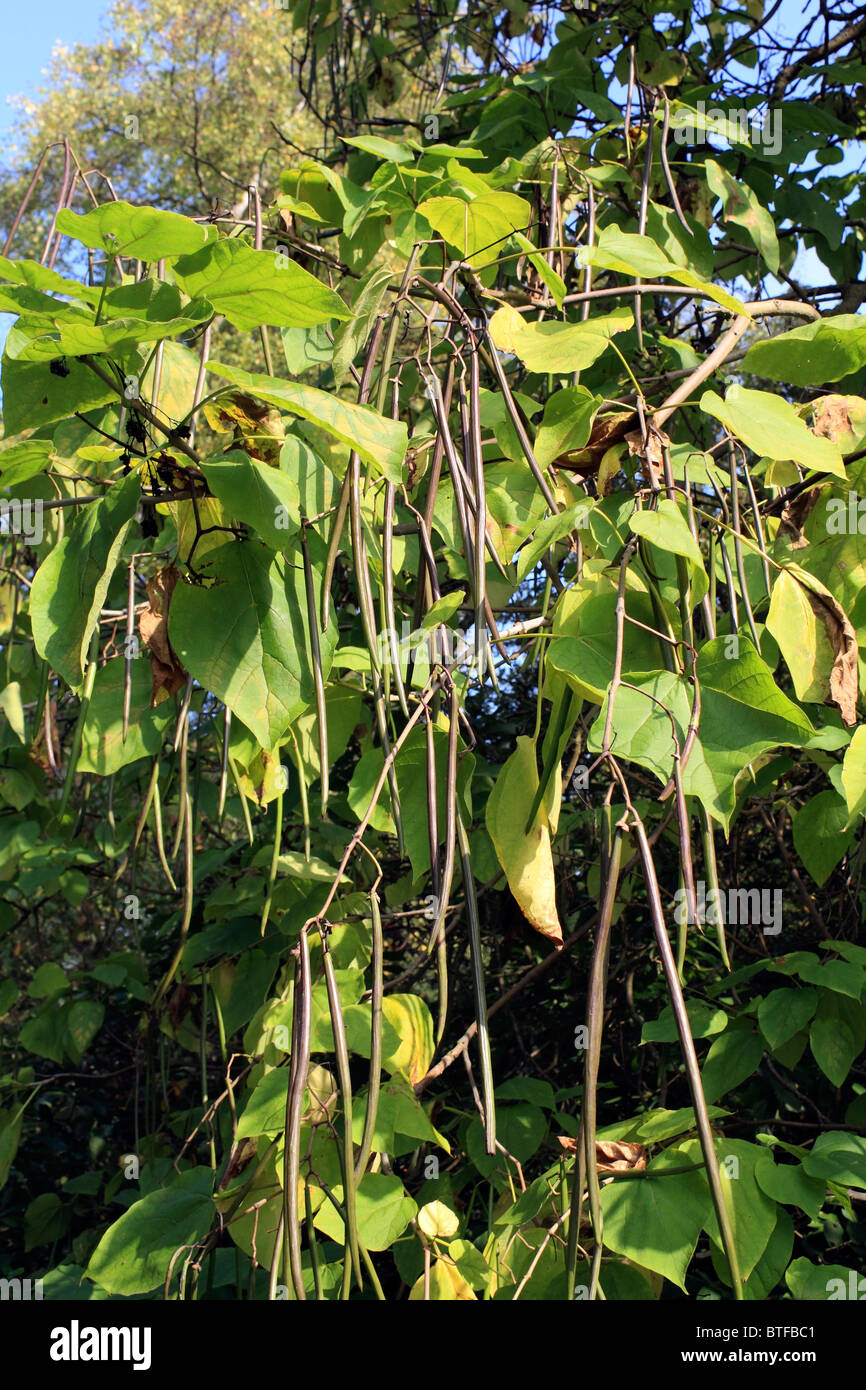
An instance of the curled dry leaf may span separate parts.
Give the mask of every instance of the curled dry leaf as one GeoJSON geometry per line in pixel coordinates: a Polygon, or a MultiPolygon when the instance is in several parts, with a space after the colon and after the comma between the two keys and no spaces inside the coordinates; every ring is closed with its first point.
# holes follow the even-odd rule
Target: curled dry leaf
{"type": "Polygon", "coordinates": [[[845,456],[860,450],[866,441],[866,404],[861,396],[831,394],[819,398],[812,403],[813,417],[813,433],[828,438],[838,446],[845,456]]]}
{"type": "Polygon", "coordinates": [[[57,704],[52,698],[49,704],[49,719],[51,746],[49,751],[46,735],[46,719],[41,719],[30,749],[30,755],[47,776],[54,777],[60,776],[61,758],[61,748],[56,728],[57,712],[57,704]]]}
{"type": "Polygon", "coordinates": [[[821,621],[834,655],[834,660],[829,675],[829,688],[824,703],[836,706],[845,724],[850,727],[857,723],[856,707],[858,695],[858,646],[857,637],[850,619],[840,603],[819,580],[798,565],[792,565],[786,570],[802,584],[814,615],[821,621]]]}
{"type": "Polygon", "coordinates": [[[635,412],[628,410],[620,410],[609,414],[598,415],[595,419],[589,440],[583,449],[571,451],[556,458],[552,466],[587,475],[597,472],[607,451],[627,437],[628,426],[636,420],[635,412]]]}
{"type": "Polygon", "coordinates": [[[809,588],[807,597],[814,613],[822,623],[834,653],[834,661],[830,672],[829,694],[824,703],[836,706],[846,726],[853,727],[857,722],[856,708],[858,691],[858,644],[853,625],[842,607],[829,592],[818,593],[809,588]]]}
{"type": "Polygon", "coordinates": [[[631,456],[636,456],[648,463],[656,479],[661,477],[663,469],[663,449],[670,446],[670,438],[660,430],[649,429],[645,445],[642,432],[640,429],[631,431],[624,436],[631,456]]]}
{"type": "Polygon", "coordinates": [[[179,573],[173,565],[157,572],[147,584],[149,607],[140,615],[139,626],[141,640],[149,649],[153,678],[151,704],[154,708],[185,685],[188,677],[171,646],[168,635],[168,616],[170,601],[179,573]]]}
{"type": "MultiPolygon", "coordinates": [[[[595,1146],[596,1160],[599,1173],[613,1173],[632,1170],[641,1171],[646,1170],[646,1148],[638,1143],[619,1141],[607,1141],[597,1140],[595,1146]]],[[[558,1136],[558,1142],[567,1153],[577,1153],[578,1140],[570,1136],[558,1136]]]]}
{"type": "Polygon", "coordinates": [[[780,531],[790,538],[792,550],[801,549],[809,544],[803,530],[807,519],[817,502],[821,492],[821,487],[813,487],[798,494],[786,503],[780,518],[780,531]]]}

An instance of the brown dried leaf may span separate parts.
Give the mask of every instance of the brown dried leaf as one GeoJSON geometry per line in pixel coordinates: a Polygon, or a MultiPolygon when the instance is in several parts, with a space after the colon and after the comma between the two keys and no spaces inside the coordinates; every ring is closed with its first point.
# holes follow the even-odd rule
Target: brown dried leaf
{"type": "Polygon", "coordinates": [[[646,446],[644,444],[642,431],[640,429],[631,431],[624,436],[631,455],[636,456],[648,463],[657,480],[661,477],[663,469],[663,449],[670,446],[670,438],[661,431],[655,430],[648,431],[646,446]]]}
{"type": "Polygon", "coordinates": [[[791,537],[791,549],[799,549],[809,545],[803,530],[807,519],[816,504],[821,492],[820,486],[802,491],[787,502],[781,514],[779,531],[791,537]]]}
{"type": "Polygon", "coordinates": [[[168,614],[171,597],[180,573],[173,565],[157,572],[147,585],[149,607],[139,617],[139,630],[142,642],[149,649],[152,671],[152,687],[151,706],[155,707],[184,686],[189,676],[178,660],[171,646],[168,636],[168,614]]]}
{"type": "MultiPolygon", "coordinates": [[[[642,1171],[646,1169],[646,1148],[638,1143],[629,1143],[621,1141],[599,1141],[595,1144],[596,1160],[599,1173],[612,1173],[633,1170],[642,1171]]],[[[559,1136],[558,1141],[565,1152],[576,1153],[578,1148],[578,1140],[569,1136],[559,1136]]]]}
{"type": "Polygon", "coordinates": [[[632,410],[621,410],[611,413],[597,416],[594,421],[591,436],[585,447],[562,455],[555,459],[552,466],[587,475],[597,471],[606,452],[615,444],[625,438],[628,428],[637,418],[632,410]]]}
{"type": "Polygon", "coordinates": [[[847,434],[853,436],[854,432],[849,412],[849,398],[839,395],[829,395],[813,401],[813,411],[814,419],[813,432],[817,435],[841,444],[847,434]]]}
{"type": "Polygon", "coordinates": [[[857,723],[856,707],[858,692],[858,642],[852,623],[838,601],[828,593],[817,593],[813,588],[807,588],[807,597],[813,611],[822,623],[834,653],[834,661],[830,673],[829,694],[824,703],[836,706],[845,724],[850,728],[857,723]]]}
{"type": "Polygon", "coordinates": [[[30,755],[48,777],[56,777],[60,775],[61,749],[56,725],[57,715],[57,706],[52,698],[49,709],[49,718],[51,738],[50,756],[46,736],[46,720],[42,718],[30,748],[30,755]]]}

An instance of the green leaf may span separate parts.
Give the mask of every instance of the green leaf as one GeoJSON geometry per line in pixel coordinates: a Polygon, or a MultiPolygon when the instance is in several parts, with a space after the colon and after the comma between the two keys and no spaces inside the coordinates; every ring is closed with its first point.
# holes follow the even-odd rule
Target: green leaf
{"type": "Polygon", "coordinates": [[[155,709],[151,708],[152,676],[150,661],[142,653],[131,663],[131,700],[127,739],[123,740],[123,710],[125,662],[122,657],[112,659],[96,673],[93,692],[83,728],[81,752],[77,770],[108,776],[140,758],[157,754],[167,727],[176,717],[172,702],[165,702],[155,709]]]}
{"type": "Polygon", "coordinates": [[[193,1245],[207,1234],[215,1214],[210,1190],[214,1178],[210,1170],[198,1168],[184,1174],[169,1188],[156,1190],[135,1203],[103,1234],[87,1266],[86,1274],[110,1294],[126,1296],[147,1293],[164,1283],[173,1255],[181,1250],[174,1272],[177,1276],[182,1260],[182,1247],[193,1245]]]}
{"type": "Polygon", "coordinates": [[[856,704],[856,670],[852,658],[847,667],[844,661],[846,624],[852,650],[855,645],[855,634],[838,600],[816,579],[800,566],[791,564],[776,576],[766,625],[778,644],[792,677],[798,700],[820,703],[845,703],[847,720],[853,718],[846,706],[856,704]],[[854,689],[841,692],[846,683],[846,673],[854,689]]]}
{"type": "Polygon", "coordinates": [[[515,231],[513,239],[517,246],[524,252],[539,277],[548,290],[558,311],[561,311],[566,291],[566,287],[562,278],[552,267],[544,255],[529,239],[521,233],[515,231]]]}
{"type": "Polygon", "coordinates": [[[27,1207],[24,1222],[25,1251],[54,1243],[64,1235],[69,1226],[70,1212],[68,1207],[64,1207],[59,1196],[55,1193],[44,1193],[32,1201],[27,1207]]]}
{"type": "Polygon", "coordinates": [[[733,178],[731,174],[714,160],[708,158],[704,163],[709,188],[722,202],[726,221],[742,226],[763,258],[769,270],[774,274],[778,273],[780,256],[774,221],[769,211],[761,205],[751,188],[733,178]]]}
{"type": "Polygon", "coordinates": [[[819,886],[824,884],[846,853],[853,837],[853,832],[845,829],[849,818],[845,801],[833,789],[826,789],[808,800],[793,816],[793,839],[798,855],[811,876],[819,886]]]}
{"type": "Polygon", "coordinates": [[[0,982],[0,1019],[4,1018],[8,1014],[19,998],[20,992],[15,983],[8,979],[0,982]]]}
{"type": "MultiPolygon", "coordinates": [[[[727,827],[735,805],[737,780],[746,764],[766,749],[784,744],[800,746],[815,732],[803,712],[776,687],[770,671],[746,637],[738,638],[739,655],[729,655],[726,638],[713,639],[699,649],[702,702],[700,731],[682,778],[686,795],[698,795],[711,815],[727,827]]],[[[645,675],[631,673],[629,683],[637,689],[620,689],[616,705],[617,754],[652,769],[664,784],[673,771],[673,747],[669,709],[674,717],[680,748],[684,746],[691,713],[692,695],[688,682],[670,673],[645,675]]],[[[606,714],[606,702],[590,733],[589,749],[599,753],[606,714]]]]}
{"type": "MultiPolygon", "coordinates": [[[[554,623],[554,636],[548,648],[548,666],[563,675],[572,689],[584,699],[600,704],[613,677],[616,653],[616,590],[605,581],[606,586],[593,594],[587,587],[576,586],[566,592],[557,605],[554,623]]],[[[640,672],[650,669],[657,659],[658,647],[651,634],[637,624],[625,623],[622,668],[625,673],[640,672]]],[[[649,596],[630,593],[627,601],[628,613],[640,622],[652,625],[653,615],[649,596]]]]}
{"type": "Polygon", "coordinates": [[[843,761],[841,779],[847,806],[849,819],[866,812],[866,724],[861,724],[855,730],[843,761]]]}
{"type": "Polygon", "coordinates": [[[24,1106],[18,1107],[13,1106],[6,1110],[0,1110],[0,1191],[5,1186],[15,1158],[20,1140],[24,1109],[24,1106]]]}
{"type": "Polygon", "coordinates": [[[407,144],[395,142],[378,136],[368,136],[348,137],[340,136],[343,143],[373,155],[379,160],[401,164],[414,162],[416,157],[415,153],[407,144]]]}
{"type": "Polygon", "coordinates": [[[233,518],[254,528],[269,547],[275,550],[283,549],[289,536],[299,530],[300,500],[296,484],[288,473],[237,450],[222,459],[204,463],[202,468],[211,490],[233,518]]]}
{"type": "MultiPolygon", "coordinates": [[[[380,1153],[394,1153],[395,1134],[440,1146],[450,1153],[448,1144],[434,1127],[410,1085],[403,1077],[398,1075],[385,1082],[381,1088],[373,1140],[373,1151],[380,1153]]],[[[366,1095],[359,1095],[353,1099],[353,1136],[355,1144],[360,1144],[364,1129],[366,1108],[366,1095]]],[[[366,1033],[369,1039],[369,1025],[366,1033]]]]}
{"type": "Polygon", "coordinates": [[[849,1022],[844,1018],[834,1014],[827,1014],[819,1012],[812,1023],[809,1032],[809,1043],[812,1054],[821,1070],[835,1086],[841,1086],[847,1077],[850,1069],[859,1054],[860,1048],[849,1022]]]}
{"type": "Polygon", "coordinates": [[[91,1000],[80,1000],[72,1004],[67,1014],[67,1050],[73,1061],[77,1064],[85,1053],[101,1027],[104,1016],[104,1007],[101,1003],[91,1000]]]}
{"type": "Polygon", "coordinates": [[[662,1275],[685,1291],[685,1276],[701,1231],[709,1219],[711,1203],[705,1175],[699,1172],[662,1176],[664,1169],[682,1165],[683,1159],[676,1149],[669,1148],[648,1164],[648,1172],[660,1175],[639,1180],[614,1182],[602,1188],[601,1201],[604,1220],[604,1243],[610,1249],[638,1264],[662,1275]]]}
{"type": "Polygon", "coordinates": [[[175,213],[146,206],[134,206],[124,201],[109,202],[85,214],[78,214],[66,209],[57,214],[57,230],[80,241],[84,246],[149,262],[194,252],[207,242],[211,233],[208,227],[175,213]]]}
{"type": "Polygon", "coordinates": [[[781,988],[773,991],[761,1000],[758,1009],[758,1023],[770,1049],[774,1051],[786,1043],[807,1024],[814,1014],[819,997],[815,989],[791,989],[781,988]]]}
{"type": "Polygon", "coordinates": [[[826,1190],[826,1183],[820,1178],[810,1176],[800,1162],[789,1164],[776,1164],[771,1153],[765,1153],[755,1163],[755,1177],[762,1190],[774,1201],[798,1207],[815,1220],[822,1207],[826,1190]]]}
{"type": "Polygon", "coordinates": [[[37,439],[29,439],[0,450],[0,483],[4,488],[15,486],[42,472],[48,465],[53,446],[51,440],[37,439]]]}
{"type": "Polygon", "coordinates": [[[592,365],[609,347],[612,336],[633,327],[633,316],[630,309],[620,308],[607,315],[600,315],[585,322],[561,323],[556,321],[528,322],[511,306],[505,305],[495,312],[489,326],[494,345],[501,351],[515,354],[530,371],[563,374],[582,370],[592,365]]]}
{"type": "Polygon", "coordinates": [[[383,1048],[383,1067],[392,1074],[399,1071],[414,1086],[427,1072],[435,1049],[433,1019],[427,1004],[418,995],[386,994],[383,1003],[383,1015],[395,1029],[400,1039],[400,1047],[392,1052],[383,1048]]]}
{"type": "Polygon", "coordinates": [[[786,1273],[786,1282],[795,1300],[816,1301],[853,1298],[857,1300],[863,1297],[859,1271],[851,1268],[833,1264],[816,1265],[803,1256],[791,1262],[786,1273]]]}
{"type": "MultiPolygon", "coordinates": [[[[399,1177],[377,1173],[368,1173],[362,1179],[356,1191],[356,1205],[359,1242],[369,1250],[376,1251],[386,1250],[400,1236],[417,1213],[417,1204],[406,1193],[399,1177]]],[[[319,1208],[314,1217],[314,1226],[339,1244],[345,1244],[344,1223],[331,1203],[326,1200],[319,1208]]],[[[333,1194],[340,1203],[343,1199],[343,1187],[338,1185],[333,1194]]]]}
{"type": "Polygon", "coordinates": [[[654,510],[644,510],[634,513],[628,521],[632,532],[647,539],[661,550],[685,556],[702,570],[704,563],[700,548],[676,502],[672,499],[665,498],[660,500],[654,510]]]}
{"type": "Polygon", "coordinates": [[[702,291],[722,306],[735,313],[745,312],[742,302],[723,289],[702,279],[690,270],[669,260],[650,237],[620,231],[619,227],[615,225],[600,229],[596,246],[581,248],[577,258],[579,263],[638,277],[647,281],[666,278],[702,291]]]}
{"type": "MultiPolygon", "coordinates": [[[[535,1105],[519,1102],[496,1107],[497,1140],[521,1164],[528,1162],[538,1151],[547,1134],[548,1122],[543,1110],[535,1105]]],[[[480,1117],[473,1116],[467,1128],[464,1141],[467,1155],[474,1166],[484,1177],[489,1177],[498,1171],[504,1172],[507,1165],[501,1153],[487,1154],[484,1130],[480,1117]]]]}
{"type": "Polygon", "coordinates": [[[28,993],[31,998],[51,998],[69,989],[69,980],[66,973],[60,966],[53,962],[46,962],[37,969],[28,987],[28,993]]]}
{"type": "Polygon", "coordinates": [[[724,1032],[711,1045],[702,1069],[702,1082],[707,1101],[714,1101],[734,1090],[745,1080],[757,1072],[764,1052],[763,1042],[746,1017],[734,1020],[724,1032]]]}
{"type": "Polygon", "coordinates": [[[341,297],[282,252],[256,250],[236,240],[219,240],[204,247],[194,255],[185,256],[175,264],[175,273],[179,284],[193,298],[204,295],[215,309],[241,330],[250,330],[264,325],[281,326],[310,326],[336,319],[348,319],[349,311],[341,297]]]}
{"type": "Polygon", "coordinates": [[[52,375],[48,363],[15,361],[5,352],[2,363],[3,420],[6,435],[11,436],[26,430],[37,429],[46,424],[70,419],[77,412],[86,413],[119,399],[118,391],[106,384],[85,365],[75,360],[69,362],[67,376],[52,375]]]}
{"type": "Polygon", "coordinates": [[[287,1067],[280,1067],[269,1072],[258,1082],[249,1098],[238,1123],[237,1139],[250,1138],[260,1135],[271,1136],[284,1132],[286,1117],[286,1103],[289,1075],[287,1067]]]}
{"type": "Polygon", "coordinates": [[[359,282],[352,301],[351,318],[343,325],[335,336],[333,348],[333,369],[335,386],[339,390],[346,378],[357,354],[368,340],[379,311],[387,286],[393,275],[392,267],[376,265],[359,282]]]}
{"type": "Polygon", "coordinates": [[[837,314],[811,322],[770,338],[761,338],[749,348],[741,364],[741,370],[772,380],[803,386],[837,381],[861,369],[866,363],[866,322],[860,314],[837,314]]]}
{"type": "MultiPolygon", "coordinates": [[[[297,554],[290,558],[275,557],[256,541],[233,542],[220,546],[207,556],[207,576],[218,581],[214,587],[178,585],[173,595],[169,621],[171,643],[179,659],[193,676],[232,710],[266,749],[272,748],[282,739],[293,720],[315,701],[315,688],[306,611],[307,605],[302,564],[297,554]]],[[[327,677],[337,633],[334,619],[320,638],[323,673],[327,677]]],[[[314,563],[314,586],[321,586],[320,572],[314,563]]]]}
{"type": "Polygon", "coordinates": [[[866,1138],[862,1135],[844,1131],[828,1131],[819,1135],[811,1149],[803,1158],[803,1168],[808,1175],[814,1178],[860,1189],[866,1189],[866,1138]]]}
{"type": "Polygon", "coordinates": [[[247,390],[251,395],[308,420],[338,440],[356,450],[362,459],[375,465],[390,482],[399,483],[402,479],[402,467],[408,444],[408,431],[405,423],[386,419],[371,407],[346,402],[325,391],[300,384],[283,382],[266,375],[248,373],[239,368],[208,362],[208,370],[247,390]]]}
{"type": "Polygon", "coordinates": [[[846,475],[839,448],[828,439],[815,435],[800,417],[792,404],[781,397],[767,392],[752,390],[736,384],[728,389],[724,402],[714,391],[708,391],[701,397],[700,406],[704,412],[718,419],[751,450],[760,456],[799,463],[805,468],[828,472],[844,479],[846,475]]]}
{"type": "MultiPolygon", "coordinates": [[[[686,1009],[693,1038],[702,1038],[712,1036],[721,1032],[727,1027],[728,1016],[724,1010],[706,1004],[699,1000],[689,1000],[686,1009]]],[[[675,1017],[671,1006],[667,1004],[657,1019],[643,1024],[640,1043],[653,1042],[677,1042],[679,1035],[675,1017]]]]}
{"type": "Polygon", "coordinates": [[[30,614],[34,643],[39,654],[75,689],[82,683],[88,646],[139,500],[141,483],[135,473],[115,484],[99,502],[87,505],[68,528],[64,537],[49,553],[38,569],[30,593],[30,614]]]}
{"type": "Polygon", "coordinates": [[[583,386],[561,388],[548,398],[536,437],[534,451],[541,466],[546,467],[558,457],[570,451],[582,449],[589,440],[595,415],[602,404],[602,398],[593,394],[583,386]]]}
{"type": "Polygon", "coordinates": [[[516,231],[524,231],[532,222],[532,210],[525,200],[511,193],[498,191],[480,194],[468,202],[455,197],[434,197],[421,202],[416,209],[444,239],[475,269],[496,260],[504,242],[516,231]]]}
{"type": "MultiPolygon", "coordinates": [[[[725,1136],[714,1143],[734,1235],[734,1241],[742,1277],[747,1280],[763,1255],[776,1224],[777,1212],[775,1204],[756,1181],[756,1166],[766,1152],[755,1144],[725,1136]]],[[[716,1211],[712,1208],[704,1227],[715,1245],[722,1247],[716,1211]]],[[[689,1153],[694,1161],[701,1162],[702,1154],[699,1142],[696,1138],[681,1146],[681,1154],[689,1153]]]]}

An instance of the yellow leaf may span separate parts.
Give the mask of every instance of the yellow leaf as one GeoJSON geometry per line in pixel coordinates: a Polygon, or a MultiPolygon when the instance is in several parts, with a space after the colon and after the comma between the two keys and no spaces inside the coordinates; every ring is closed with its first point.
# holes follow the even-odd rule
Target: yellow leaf
{"type": "Polygon", "coordinates": [[[392,1055],[382,1058],[388,1071],[398,1071],[414,1085],[427,1073],[434,1051],[433,1024],[432,1017],[424,1001],[414,995],[395,994],[386,996],[383,1002],[383,1015],[393,1025],[401,1040],[399,1048],[392,1055]]]}
{"type": "MultiPolygon", "coordinates": [[[[433,1263],[430,1273],[430,1284],[429,1297],[431,1301],[477,1301],[476,1295],[455,1266],[439,1258],[433,1263]]],[[[409,1295],[409,1301],[424,1301],[424,1275],[416,1281],[409,1295]]]]}
{"type": "Polygon", "coordinates": [[[417,1221],[420,1228],[429,1239],[441,1238],[448,1239],[454,1236],[459,1228],[459,1220],[455,1213],[443,1203],[438,1201],[433,1201],[423,1206],[418,1214],[417,1221]]]}
{"type": "Polygon", "coordinates": [[[560,945],[563,936],[555,901],[555,880],[547,808],[541,805],[529,834],[525,834],[525,823],[539,784],[534,741],[527,737],[520,737],[515,751],[501,769],[487,805],[486,823],[498,857],[513,895],[525,917],[538,932],[560,945]]]}

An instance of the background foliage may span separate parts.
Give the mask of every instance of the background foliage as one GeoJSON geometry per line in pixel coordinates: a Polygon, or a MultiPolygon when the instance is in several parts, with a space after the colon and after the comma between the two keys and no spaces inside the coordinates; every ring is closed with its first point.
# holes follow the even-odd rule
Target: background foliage
{"type": "Polygon", "coordinates": [[[798,35],[770,9],[673,6],[340,6],[117,4],[105,43],[58,59],[45,100],[25,112],[3,199],[0,310],[17,316],[3,352],[0,805],[3,1275],[43,1277],[46,1298],[845,1298],[864,1254],[866,949],[860,942],[865,792],[860,649],[866,637],[860,480],[866,461],[859,168],[866,19],[805,12],[798,35]]]}

